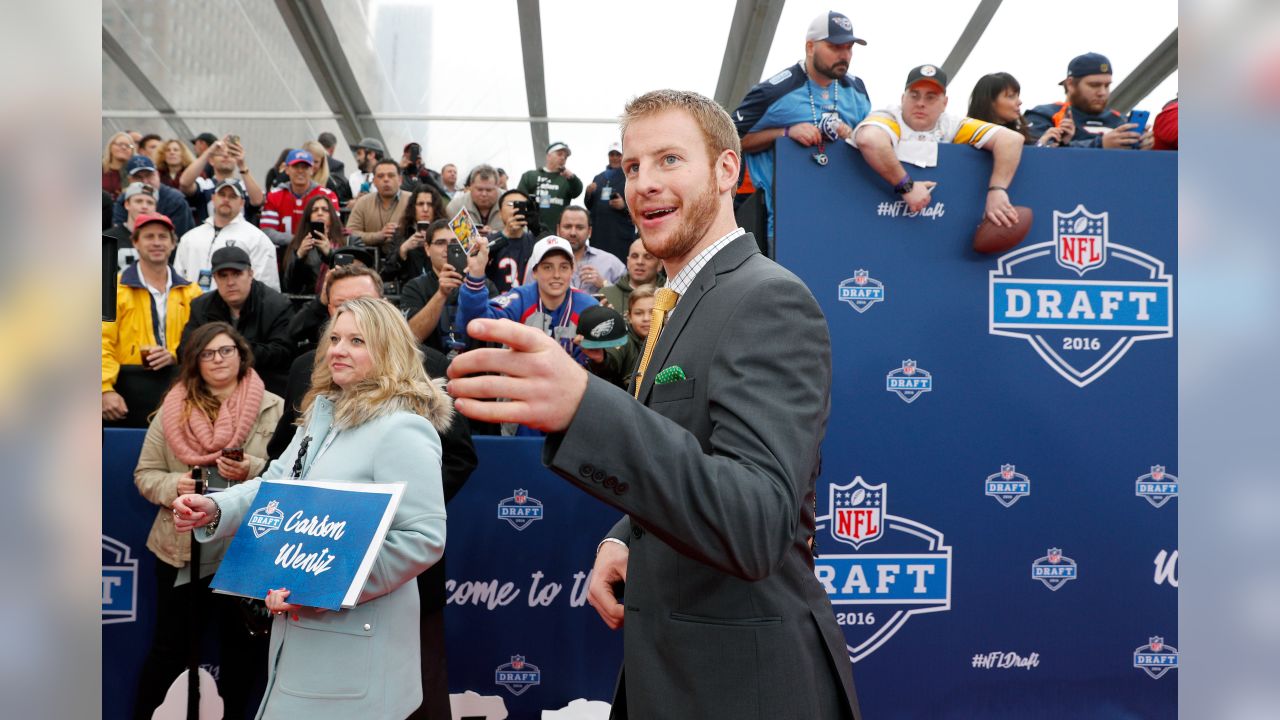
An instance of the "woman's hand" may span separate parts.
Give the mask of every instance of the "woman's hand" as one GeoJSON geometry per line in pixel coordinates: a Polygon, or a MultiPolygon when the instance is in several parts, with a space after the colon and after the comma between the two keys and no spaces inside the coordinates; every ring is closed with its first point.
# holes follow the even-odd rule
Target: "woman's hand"
{"type": "Polygon", "coordinates": [[[242,482],[247,479],[249,475],[250,464],[247,459],[238,461],[223,456],[218,458],[216,462],[219,472],[224,478],[231,482],[236,483],[242,482]]]}
{"type": "Polygon", "coordinates": [[[195,493],[195,483],[192,477],[192,472],[188,471],[180,476],[177,481],[177,494],[180,496],[195,493]]]}
{"type": "Polygon", "coordinates": [[[297,620],[297,611],[302,610],[309,610],[314,613],[322,613],[328,611],[324,608],[313,608],[302,605],[288,603],[286,600],[292,592],[287,589],[270,589],[265,599],[265,604],[269,611],[277,615],[288,613],[292,614],[292,619],[297,620]]]}
{"type": "Polygon", "coordinates": [[[316,235],[309,233],[303,236],[296,253],[298,259],[304,259],[307,254],[316,244],[316,235]]]}
{"type": "Polygon", "coordinates": [[[287,602],[286,601],[292,591],[283,588],[281,589],[270,589],[265,599],[265,604],[268,610],[274,614],[279,615],[289,612],[294,612],[302,606],[295,605],[287,602]]]}
{"type": "Polygon", "coordinates": [[[199,494],[184,494],[177,498],[172,505],[176,532],[187,532],[206,525],[211,521],[214,513],[217,509],[216,503],[207,496],[199,494]]]}
{"type": "Polygon", "coordinates": [[[317,232],[310,233],[315,239],[314,244],[323,257],[328,257],[332,250],[331,243],[327,234],[321,234],[317,232]]]}
{"type": "Polygon", "coordinates": [[[422,231],[417,231],[403,242],[399,248],[399,255],[402,260],[407,260],[407,255],[409,251],[416,248],[423,247],[425,243],[425,233],[422,231]]]}

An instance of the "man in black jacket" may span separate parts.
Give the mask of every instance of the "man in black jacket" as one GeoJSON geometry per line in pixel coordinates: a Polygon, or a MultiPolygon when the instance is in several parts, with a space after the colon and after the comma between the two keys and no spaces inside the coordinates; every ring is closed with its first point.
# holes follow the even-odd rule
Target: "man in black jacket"
{"type": "Polygon", "coordinates": [[[253,351],[254,365],[269,391],[283,396],[294,347],[288,331],[292,313],[291,304],[287,297],[253,278],[251,261],[247,252],[240,247],[229,245],[213,252],[212,269],[217,292],[208,292],[192,302],[190,319],[183,332],[183,343],[193,330],[207,323],[221,321],[229,323],[244,336],[253,351]]]}
{"type": "MultiPolygon", "coordinates": [[[[417,577],[421,617],[420,629],[423,705],[408,717],[412,720],[451,718],[446,667],[444,626],[445,586],[445,557],[417,577]]],[[[455,412],[452,425],[442,436],[442,483],[446,503],[458,493],[478,463],[467,418],[455,412]]],[[[300,404],[310,387],[316,351],[312,350],[296,358],[289,372],[284,411],[267,452],[274,460],[286,449],[296,430],[295,423],[300,413],[300,404]]],[[[327,278],[326,294],[330,316],[343,302],[360,297],[382,297],[381,279],[374,270],[354,265],[347,265],[335,269],[327,278]]],[[[424,367],[431,378],[445,378],[448,362],[443,354],[431,347],[423,347],[424,367]]]]}

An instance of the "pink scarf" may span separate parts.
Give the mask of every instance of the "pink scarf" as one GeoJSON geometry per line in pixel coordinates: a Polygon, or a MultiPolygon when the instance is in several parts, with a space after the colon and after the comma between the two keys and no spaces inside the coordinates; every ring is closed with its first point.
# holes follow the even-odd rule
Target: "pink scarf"
{"type": "Polygon", "coordinates": [[[176,457],[184,464],[195,466],[213,465],[224,448],[241,447],[247,438],[258,416],[265,390],[265,385],[255,370],[251,370],[241,379],[235,392],[222,402],[216,421],[211,422],[203,412],[193,409],[184,424],[182,417],[186,394],[183,385],[176,385],[166,394],[162,407],[164,433],[166,441],[176,457]]]}

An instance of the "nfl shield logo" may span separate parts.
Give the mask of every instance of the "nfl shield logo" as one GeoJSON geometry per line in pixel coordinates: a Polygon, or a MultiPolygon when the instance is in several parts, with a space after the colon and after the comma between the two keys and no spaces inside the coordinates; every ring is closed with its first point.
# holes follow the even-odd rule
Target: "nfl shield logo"
{"type": "Polygon", "coordinates": [[[1166,466],[1161,465],[1150,466],[1150,473],[1138,477],[1136,481],[1135,495],[1144,498],[1155,508],[1163,507],[1172,498],[1178,497],[1179,487],[1179,480],[1177,476],[1167,472],[1166,466]]]}
{"type": "Polygon", "coordinates": [[[932,392],[932,374],[924,368],[919,368],[915,360],[907,359],[902,361],[901,367],[893,369],[887,374],[885,389],[898,395],[904,402],[911,403],[923,393],[932,392]]]}
{"type": "Polygon", "coordinates": [[[1055,591],[1067,583],[1078,578],[1078,567],[1076,561],[1069,557],[1063,555],[1063,551],[1059,548],[1049,548],[1044,556],[1035,560],[1032,565],[1032,579],[1039,581],[1050,590],[1055,591]]]}
{"type": "Polygon", "coordinates": [[[1134,652],[1134,667],[1142,670],[1153,679],[1159,679],[1170,670],[1179,668],[1179,652],[1176,647],[1166,644],[1162,636],[1154,636],[1149,638],[1149,645],[1138,647],[1134,652]]]}
{"type": "Polygon", "coordinates": [[[544,515],[543,503],[537,499],[530,496],[527,489],[516,488],[513,492],[512,496],[499,501],[497,508],[497,518],[506,521],[514,528],[520,532],[536,521],[543,519],[544,515]]]}
{"type": "Polygon", "coordinates": [[[1071,213],[1054,212],[1055,257],[1058,264],[1082,276],[1087,272],[1105,264],[1107,257],[1107,240],[1108,218],[1107,213],[1095,214],[1089,211],[1080,203],[1071,213]]]}
{"type": "Polygon", "coordinates": [[[532,687],[540,685],[541,677],[540,667],[528,662],[523,655],[515,655],[511,657],[511,662],[498,666],[495,671],[495,684],[503,686],[514,695],[519,696],[532,687]]]}
{"type": "Polygon", "coordinates": [[[1010,507],[1023,497],[1029,496],[1031,492],[1030,481],[1029,477],[1022,473],[1017,472],[1015,464],[1001,464],[999,472],[988,475],[985,482],[985,494],[994,499],[1006,508],[1010,507]]]}
{"type": "Polygon", "coordinates": [[[852,546],[856,551],[863,545],[880,539],[884,534],[884,519],[886,515],[886,498],[885,483],[870,486],[859,475],[851,483],[841,486],[833,483],[829,490],[829,505],[832,515],[831,532],[834,539],[852,546]]]}
{"type": "Polygon", "coordinates": [[[281,527],[284,520],[284,513],[278,509],[278,500],[270,500],[267,505],[254,511],[251,515],[248,524],[256,538],[260,538],[268,533],[281,527]]]}
{"type": "Polygon", "coordinates": [[[838,299],[848,304],[860,313],[864,312],[874,305],[885,300],[885,288],[883,283],[870,276],[868,271],[864,269],[857,269],[852,277],[844,279],[838,286],[838,299]]]}

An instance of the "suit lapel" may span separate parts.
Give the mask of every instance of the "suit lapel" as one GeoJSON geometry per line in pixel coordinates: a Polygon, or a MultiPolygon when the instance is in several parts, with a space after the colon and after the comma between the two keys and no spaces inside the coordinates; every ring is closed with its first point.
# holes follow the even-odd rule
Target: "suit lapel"
{"type": "Polygon", "coordinates": [[[687,291],[680,299],[661,332],[642,385],[639,400],[647,405],[657,374],[666,367],[666,360],[701,299],[715,287],[718,275],[736,268],[751,255],[758,252],[758,246],[750,233],[746,233],[723,248],[698,273],[687,291]]]}

